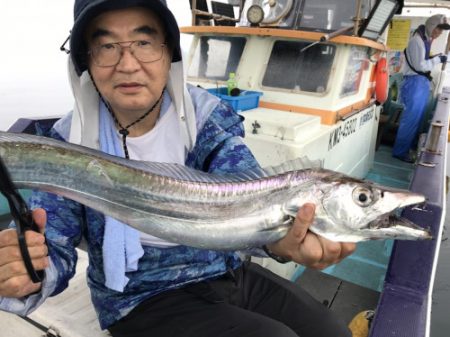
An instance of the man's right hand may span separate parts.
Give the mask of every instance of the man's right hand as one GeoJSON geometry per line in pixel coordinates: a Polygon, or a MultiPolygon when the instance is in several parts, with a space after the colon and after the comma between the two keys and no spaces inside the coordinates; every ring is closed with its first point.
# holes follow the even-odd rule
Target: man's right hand
{"type": "MultiPolygon", "coordinates": [[[[29,277],[23,261],[19,246],[17,234],[15,229],[8,229],[0,232],[0,296],[5,297],[19,298],[30,294],[39,291],[41,287],[41,283],[33,283],[29,277]]],[[[48,249],[45,243],[45,238],[43,234],[45,230],[46,218],[46,212],[42,209],[35,209],[33,212],[33,220],[39,228],[40,233],[29,230],[25,234],[26,241],[28,246],[28,250],[35,270],[42,270],[49,266],[48,253],[48,249]]]]}

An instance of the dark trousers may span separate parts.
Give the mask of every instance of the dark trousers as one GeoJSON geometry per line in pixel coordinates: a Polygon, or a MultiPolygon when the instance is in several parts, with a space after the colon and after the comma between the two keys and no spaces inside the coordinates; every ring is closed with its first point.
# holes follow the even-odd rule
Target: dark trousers
{"type": "Polygon", "coordinates": [[[142,303],[127,316],[115,324],[109,329],[114,337],[169,337],[173,336],[188,337],[303,337],[350,337],[351,333],[346,326],[335,317],[325,306],[314,299],[299,286],[281,277],[254,263],[245,263],[242,267],[218,279],[199,283],[158,295],[142,303]]]}

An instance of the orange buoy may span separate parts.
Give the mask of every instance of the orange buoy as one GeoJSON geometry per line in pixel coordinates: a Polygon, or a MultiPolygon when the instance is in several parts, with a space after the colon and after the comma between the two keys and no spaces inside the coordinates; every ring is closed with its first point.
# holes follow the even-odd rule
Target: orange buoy
{"type": "Polygon", "coordinates": [[[376,65],[375,76],[375,96],[376,100],[379,104],[383,104],[387,99],[388,95],[388,91],[389,75],[388,66],[386,58],[382,57],[378,61],[376,65]]]}

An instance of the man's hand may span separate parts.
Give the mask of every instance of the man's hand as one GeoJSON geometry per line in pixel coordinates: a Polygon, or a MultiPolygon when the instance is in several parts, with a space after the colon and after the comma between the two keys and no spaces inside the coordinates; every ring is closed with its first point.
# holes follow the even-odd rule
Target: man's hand
{"type": "Polygon", "coordinates": [[[335,264],[354,252],[357,246],[353,243],[347,243],[335,242],[328,240],[307,230],[313,222],[315,211],[315,204],[305,204],[299,210],[293,225],[286,236],[282,239],[267,246],[274,254],[288,258],[294,262],[298,263],[307,267],[318,269],[324,269],[330,265],[335,264]]]}
{"type": "MultiPolygon", "coordinates": [[[[29,277],[23,261],[19,246],[17,234],[15,229],[9,229],[0,232],[0,296],[7,297],[19,298],[40,290],[41,283],[33,283],[29,277]]],[[[42,209],[33,210],[33,217],[34,221],[40,230],[40,234],[30,230],[26,232],[25,236],[30,256],[35,270],[42,270],[48,267],[49,263],[47,255],[48,251],[45,241],[44,233],[46,221],[46,212],[42,209]]]]}

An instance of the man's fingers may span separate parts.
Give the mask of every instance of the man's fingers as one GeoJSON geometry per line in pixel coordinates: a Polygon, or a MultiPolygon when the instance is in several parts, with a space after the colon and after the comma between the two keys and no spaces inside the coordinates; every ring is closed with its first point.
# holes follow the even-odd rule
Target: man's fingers
{"type": "MultiPolygon", "coordinates": [[[[18,246],[18,240],[17,233],[15,229],[8,229],[0,232],[0,248],[10,246],[18,246]]],[[[45,238],[42,234],[31,231],[26,231],[25,236],[26,241],[28,246],[32,246],[41,245],[45,242],[45,238]]]]}
{"type": "Polygon", "coordinates": [[[355,251],[357,246],[356,245],[355,243],[342,243],[341,256],[342,259],[350,255],[355,251]]]}
{"type": "Polygon", "coordinates": [[[298,256],[295,260],[299,263],[307,267],[311,267],[312,266],[322,259],[323,255],[323,249],[316,235],[311,233],[307,233],[302,244],[299,247],[297,251],[298,256]]]}
{"type": "Polygon", "coordinates": [[[13,297],[17,298],[22,297],[35,292],[41,288],[41,283],[32,283],[27,275],[18,275],[20,276],[13,277],[3,282],[0,282],[0,293],[4,297],[13,297]]]}
{"type": "MultiPolygon", "coordinates": [[[[17,246],[9,246],[0,249],[0,266],[16,261],[22,261],[22,256],[20,250],[17,246]]],[[[44,257],[48,255],[48,249],[46,245],[40,245],[28,247],[28,251],[31,258],[32,259],[40,258],[44,257]]]]}
{"type": "Polygon", "coordinates": [[[297,262],[314,269],[323,269],[333,264],[339,263],[344,258],[354,251],[355,244],[351,243],[346,243],[334,242],[312,233],[308,232],[298,250],[297,254],[294,258],[297,262]]]}
{"type": "Polygon", "coordinates": [[[325,237],[318,236],[318,239],[321,245],[323,250],[323,254],[322,258],[319,262],[319,263],[328,264],[333,264],[337,263],[342,259],[341,255],[342,251],[342,244],[339,242],[334,242],[324,238],[325,237]]]}
{"type": "Polygon", "coordinates": [[[5,247],[13,245],[17,245],[18,243],[17,235],[15,229],[7,229],[0,232],[0,247],[5,247]]]}
{"type": "MultiPolygon", "coordinates": [[[[0,267],[0,282],[4,282],[9,279],[15,277],[22,275],[28,275],[25,265],[23,261],[15,261],[10,263],[9,263],[0,267]]],[[[32,264],[34,269],[38,271],[47,268],[49,264],[48,257],[41,257],[43,258],[32,259],[32,264]]]]}
{"type": "MultiPolygon", "coordinates": [[[[9,229],[0,232],[0,296],[11,297],[21,297],[39,290],[41,286],[40,282],[34,285],[31,281],[24,263],[22,255],[20,251],[18,238],[16,229],[9,229]]],[[[26,243],[33,267],[36,271],[43,270],[49,266],[48,249],[45,243],[45,237],[43,234],[45,230],[46,218],[46,212],[42,209],[35,209],[32,214],[34,223],[37,225],[39,232],[28,230],[24,233],[26,243]]]]}
{"type": "Polygon", "coordinates": [[[316,263],[312,263],[310,267],[317,269],[323,269],[333,264],[336,264],[340,262],[346,257],[352,253],[353,253],[356,247],[356,244],[352,243],[333,242],[322,237],[318,236],[318,240],[322,247],[323,251],[323,255],[321,259],[316,261],[316,263]]]}

